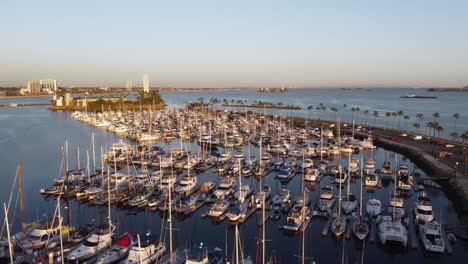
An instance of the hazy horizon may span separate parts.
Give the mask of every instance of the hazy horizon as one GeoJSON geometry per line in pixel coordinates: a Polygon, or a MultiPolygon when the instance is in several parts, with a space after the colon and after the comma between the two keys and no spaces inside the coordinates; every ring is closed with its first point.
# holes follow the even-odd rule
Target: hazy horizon
{"type": "Polygon", "coordinates": [[[50,78],[57,79],[59,86],[101,86],[124,87],[126,81],[132,81],[134,87],[141,87],[143,74],[149,74],[150,86],[182,88],[279,87],[326,88],[404,88],[463,87],[468,85],[468,15],[468,2],[464,1],[315,1],[162,1],[81,1],[77,2],[53,1],[15,1],[8,0],[0,2],[0,27],[3,37],[0,68],[0,86],[25,86],[27,81],[50,78]]]}

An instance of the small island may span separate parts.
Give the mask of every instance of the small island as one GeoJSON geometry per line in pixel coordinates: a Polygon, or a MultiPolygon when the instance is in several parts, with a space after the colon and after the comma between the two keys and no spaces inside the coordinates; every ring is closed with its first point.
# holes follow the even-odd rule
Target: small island
{"type": "Polygon", "coordinates": [[[235,103],[226,103],[226,102],[221,106],[228,107],[235,107],[254,108],[261,108],[278,109],[297,110],[301,110],[302,108],[298,106],[292,105],[286,105],[280,102],[276,104],[271,103],[269,102],[265,102],[259,101],[253,104],[235,103]]]}
{"type": "Polygon", "coordinates": [[[94,111],[99,112],[107,110],[117,110],[126,111],[141,108],[145,108],[160,109],[166,106],[158,91],[150,91],[145,93],[141,92],[137,95],[135,99],[129,99],[129,94],[114,94],[94,95],[84,94],[86,95],[72,98],[71,93],[57,94],[51,102],[50,110],[71,111],[94,111]]]}

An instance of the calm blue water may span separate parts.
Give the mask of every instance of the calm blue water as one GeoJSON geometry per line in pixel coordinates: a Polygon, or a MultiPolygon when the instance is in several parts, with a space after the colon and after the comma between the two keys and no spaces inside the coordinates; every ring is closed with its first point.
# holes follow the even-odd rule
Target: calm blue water
{"type": "MultiPolygon", "coordinates": [[[[82,166],[85,166],[85,151],[90,148],[92,132],[96,136],[96,146],[106,148],[118,138],[104,130],[93,128],[71,119],[69,113],[48,111],[46,107],[26,107],[24,108],[0,108],[0,175],[3,183],[0,187],[0,200],[2,204],[7,201],[15,173],[17,163],[21,163],[23,167],[26,219],[30,221],[52,215],[56,201],[43,198],[39,193],[40,188],[49,186],[55,178],[59,177],[61,149],[67,138],[70,150],[69,160],[72,168],[75,164],[77,148],[80,148],[82,166]]],[[[382,263],[416,262],[433,263],[461,263],[467,256],[468,243],[459,241],[454,247],[454,252],[452,256],[429,255],[420,248],[416,250],[400,250],[382,247],[380,243],[375,244],[367,243],[362,251],[362,245],[353,240],[336,240],[330,236],[322,237],[321,232],[325,221],[314,217],[306,233],[306,256],[313,257],[321,263],[341,263],[342,258],[353,263],[363,257],[365,263],[371,263],[378,259],[382,263]]],[[[243,96],[249,100],[259,100],[307,105],[322,102],[326,105],[347,103],[349,108],[354,98],[359,98],[358,94],[372,94],[390,97],[390,91],[363,92],[359,91],[292,91],[280,94],[268,94],[253,92],[236,92],[204,92],[164,93],[163,96],[169,106],[179,106],[189,99],[194,100],[199,97],[236,98],[243,96]],[[333,99],[329,93],[336,94],[337,98],[333,99]],[[347,92],[347,96],[337,96],[347,92]]],[[[202,219],[200,215],[208,209],[203,207],[189,218],[175,220],[175,242],[178,247],[186,247],[198,242],[223,248],[227,245],[228,253],[233,254],[233,231],[227,221],[217,224],[208,219],[202,219]]],[[[299,261],[295,256],[300,255],[301,235],[287,235],[278,229],[284,218],[279,221],[267,223],[267,254],[284,263],[290,263],[299,261]]],[[[120,231],[136,231],[143,235],[149,230],[156,236],[168,230],[161,230],[161,215],[157,213],[142,212],[136,215],[128,215],[127,211],[112,209],[112,217],[120,231]]],[[[434,205],[434,209],[437,218],[443,218],[444,222],[457,224],[459,221],[452,204],[440,190],[428,189],[434,205]]],[[[85,205],[73,204],[72,208],[74,224],[85,224],[93,219],[98,222],[106,222],[107,210],[99,208],[89,208],[85,205]]],[[[256,221],[262,216],[256,213],[241,228],[245,254],[255,257],[258,232],[256,221]]],[[[364,198],[377,197],[387,205],[392,188],[391,184],[375,191],[365,191],[364,198]]],[[[380,149],[373,152],[364,152],[357,156],[374,157],[379,167],[385,158],[394,160],[393,154],[380,149]]],[[[319,185],[311,188],[310,195],[313,203],[317,202],[320,185],[326,185],[330,179],[325,178],[319,185]]],[[[294,195],[298,194],[300,183],[300,177],[296,176],[288,185],[294,195]]],[[[386,100],[381,98],[382,105],[371,100],[365,105],[375,105],[387,109],[398,109],[386,100]]],[[[270,174],[265,180],[275,192],[282,184],[274,180],[274,174],[270,174]]],[[[217,176],[210,171],[198,176],[200,182],[211,180],[217,181],[217,176]]],[[[447,105],[447,111],[438,106],[437,110],[442,116],[449,115],[458,108],[447,105]]],[[[416,196],[414,194],[405,202],[408,209],[413,207],[416,196]]],[[[254,189],[258,184],[254,178],[245,179],[254,189]]],[[[19,214],[16,214],[13,230],[18,230],[19,214]]],[[[460,127],[467,126],[466,116],[459,120],[460,127]]],[[[417,109],[424,109],[424,103],[432,100],[421,100],[417,109]]],[[[359,181],[352,185],[353,192],[358,192],[359,181]]],[[[403,161],[415,170],[421,172],[409,161],[403,161]]],[[[45,98],[25,99],[24,100],[40,101],[49,99],[45,98]]],[[[454,104],[463,104],[457,99],[454,104]]],[[[192,144],[192,150],[196,151],[196,146],[192,144]]],[[[457,97],[453,92],[447,95],[457,97]]],[[[460,106],[457,111],[463,115],[460,106]]],[[[400,93],[393,95],[399,97],[400,93]]],[[[434,110],[428,109],[429,113],[434,110]]]]}
{"type": "MultiPolygon", "coordinates": [[[[376,125],[385,126],[387,122],[384,116],[385,112],[397,112],[401,110],[412,118],[406,124],[407,130],[413,130],[412,124],[416,122],[416,113],[423,113],[425,118],[422,126],[426,129],[425,124],[433,120],[432,115],[437,111],[440,115],[439,122],[444,130],[440,135],[448,138],[450,133],[454,130],[454,121],[452,117],[454,113],[459,113],[461,117],[456,121],[458,134],[468,131],[468,92],[444,92],[430,93],[422,89],[413,90],[403,89],[375,89],[371,91],[361,90],[318,89],[316,90],[291,90],[285,93],[260,93],[256,91],[218,91],[161,93],[167,105],[174,107],[183,107],[187,101],[195,101],[199,98],[204,98],[207,103],[211,97],[217,98],[222,102],[224,98],[229,101],[246,100],[248,104],[252,104],[255,100],[276,103],[290,104],[302,107],[303,110],[248,109],[254,111],[294,116],[303,116],[335,120],[335,114],[329,110],[333,106],[338,109],[337,117],[347,122],[352,122],[352,115],[351,108],[360,108],[360,113],[355,112],[355,119],[357,123],[364,123],[374,124],[373,111],[378,111],[380,116],[376,120],[376,125]],[[439,99],[404,99],[399,97],[406,94],[429,95],[436,95],[439,99]],[[320,112],[315,109],[322,102],[328,110],[320,112]],[[315,108],[313,112],[306,109],[311,105],[315,108]],[[369,110],[369,115],[364,115],[363,110],[369,110]],[[346,104],[346,109],[342,106],[346,104]]],[[[390,117],[387,124],[396,128],[398,124],[398,118],[393,123],[390,117]]],[[[243,112],[247,108],[229,108],[227,109],[243,112]]],[[[405,122],[403,117],[400,122],[400,128],[405,128],[405,122]]]]}

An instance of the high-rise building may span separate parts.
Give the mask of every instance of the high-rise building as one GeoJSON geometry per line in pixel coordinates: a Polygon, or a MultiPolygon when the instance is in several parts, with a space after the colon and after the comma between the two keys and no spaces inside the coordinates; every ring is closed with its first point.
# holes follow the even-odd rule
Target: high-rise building
{"type": "Polygon", "coordinates": [[[29,81],[28,84],[27,88],[31,94],[41,94],[41,86],[40,82],[36,81],[29,81]]]}
{"type": "Polygon", "coordinates": [[[45,79],[40,81],[41,86],[41,90],[53,93],[57,92],[57,81],[52,79],[45,79]]]}
{"type": "Polygon", "coordinates": [[[127,81],[126,84],[126,88],[128,92],[131,92],[133,87],[132,88],[132,84],[133,86],[132,81],[127,81]]]}
{"type": "Polygon", "coordinates": [[[143,74],[143,91],[144,93],[148,93],[149,91],[149,77],[146,73],[144,76],[143,74]]]}

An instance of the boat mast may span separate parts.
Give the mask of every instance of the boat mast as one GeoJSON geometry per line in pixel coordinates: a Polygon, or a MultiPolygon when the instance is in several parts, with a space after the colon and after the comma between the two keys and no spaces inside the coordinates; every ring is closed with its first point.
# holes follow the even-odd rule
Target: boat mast
{"type": "Polygon", "coordinates": [[[239,236],[238,223],[236,223],[235,226],[235,260],[236,258],[235,264],[240,264],[239,257],[239,236]]]}
{"type": "Polygon", "coordinates": [[[23,185],[22,172],[22,168],[20,164],[18,164],[17,167],[17,171],[19,187],[20,208],[21,212],[21,226],[24,222],[24,210],[23,193],[23,185]]]}
{"type": "Polygon", "coordinates": [[[138,259],[139,263],[142,263],[141,256],[141,250],[140,252],[141,248],[140,236],[141,235],[137,234],[137,239],[139,251],[138,254],[138,259]]]}
{"type": "Polygon", "coordinates": [[[66,162],[66,173],[68,174],[69,169],[68,154],[68,141],[66,138],[65,142],[65,146],[66,162]]]}
{"type": "Polygon", "coordinates": [[[90,170],[89,157],[90,159],[89,154],[89,150],[86,151],[87,159],[87,164],[86,162],[87,166],[87,172],[88,182],[91,183],[90,174],[90,170]]]}
{"type": "Polygon", "coordinates": [[[92,132],[92,154],[93,162],[93,166],[94,174],[96,169],[95,154],[95,141],[94,132],[92,132]]]}
{"type": "MultiPolygon", "coordinates": [[[[58,214],[59,226],[59,231],[60,245],[61,263],[63,264],[64,262],[63,242],[62,233],[62,225],[63,221],[61,215],[60,198],[59,196],[57,199],[58,214]]],[[[70,225],[69,228],[71,228],[70,225]]],[[[70,208],[69,209],[70,211],[70,208]]]]}
{"type": "MultiPolygon", "coordinates": [[[[395,169],[394,178],[394,193],[392,199],[394,200],[393,211],[393,220],[395,223],[396,205],[395,207],[396,199],[395,201],[396,197],[396,193],[397,177],[397,172],[395,169]]],[[[395,163],[397,166],[397,163],[398,155],[395,155],[395,163]]]]}
{"type": "Polygon", "coordinates": [[[7,208],[6,203],[4,203],[5,221],[7,232],[8,244],[9,246],[10,262],[12,264],[14,263],[13,246],[11,242],[10,233],[10,227],[8,217],[8,212],[7,208]]]}
{"type": "Polygon", "coordinates": [[[348,167],[347,174],[348,172],[347,179],[347,200],[349,203],[350,199],[350,177],[351,179],[350,174],[350,169],[351,153],[348,157],[348,167]]]}
{"type": "Polygon", "coordinates": [[[171,190],[172,180],[174,176],[173,171],[172,156],[171,159],[171,180],[169,181],[168,190],[168,198],[169,220],[168,218],[169,226],[170,244],[170,259],[171,263],[173,259],[173,254],[172,235],[172,218],[171,201],[172,203],[171,196],[171,190]]]}
{"type": "Polygon", "coordinates": [[[320,160],[322,163],[323,157],[323,126],[321,126],[320,139],[320,160]]]}
{"type": "Polygon", "coordinates": [[[339,165],[339,197],[338,214],[338,218],[341,219],[341,205],[342,197],[341,197],[342,195],[341,186],[342,172],[341,165],[339,165]]]}
{"type": "Polygon", "coordinates": [[[360,172],[360,222],[362,225],[362,189],[363,181],[362,183],[363,175],[363,157],[361,157],[360,172]]]}
{"type": "Polygon", "coordinates": [[[262,264],[265,264],[265,223],[266,225],[265,216],[265,192],[263,192],[262,200],[262,222],[263,220],[262,227],[262,264]]]}
{"type": "Polygon", "coordinates": [[[111,212],[110,191],[110,169],[108,164],[107,181],[107,192],[108,198],[107,196],[108,202],[108,216],[109,232],[112,232],[111,212]]]}

